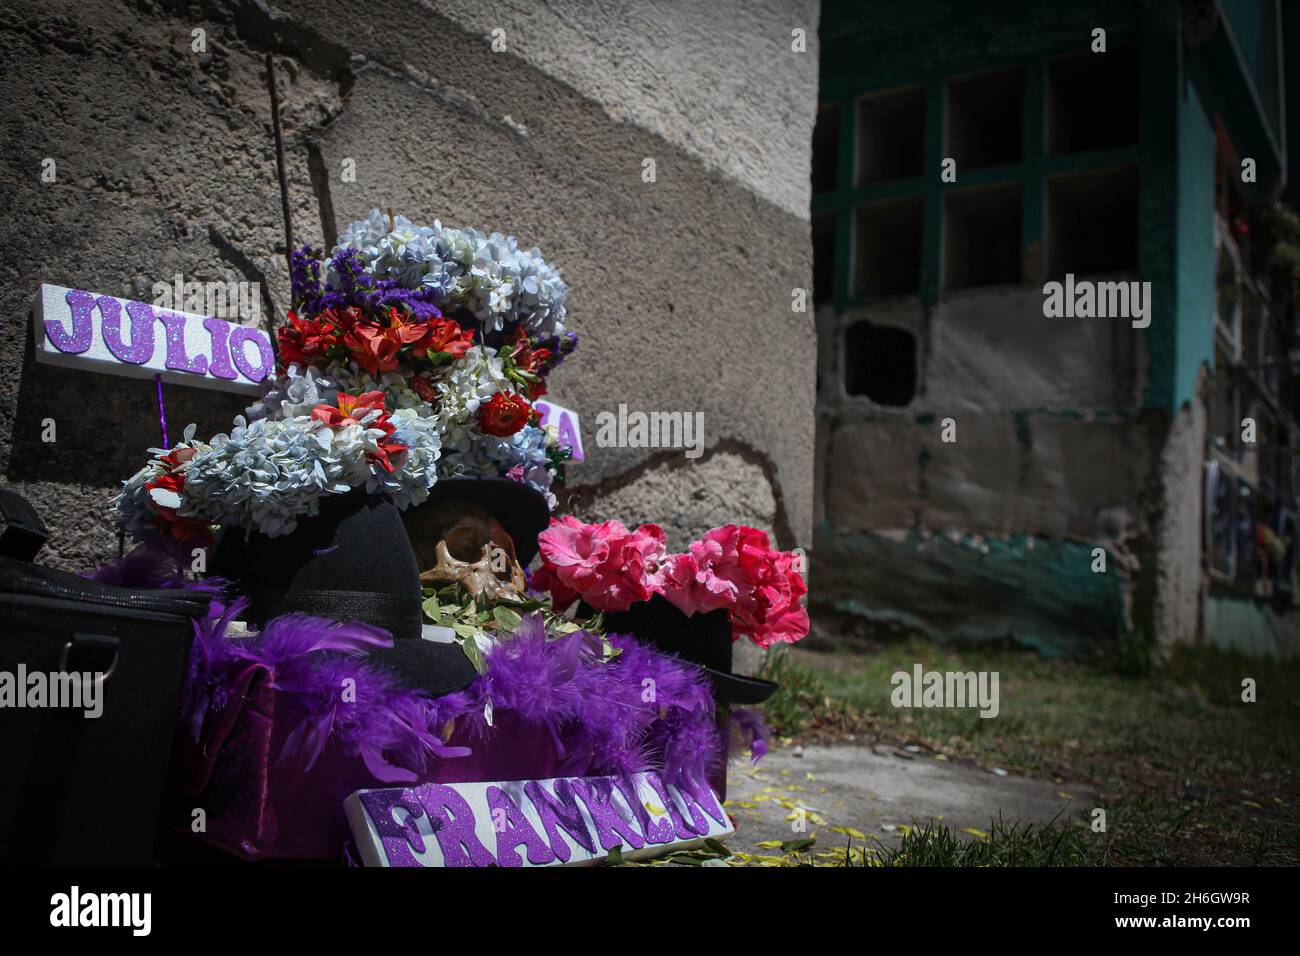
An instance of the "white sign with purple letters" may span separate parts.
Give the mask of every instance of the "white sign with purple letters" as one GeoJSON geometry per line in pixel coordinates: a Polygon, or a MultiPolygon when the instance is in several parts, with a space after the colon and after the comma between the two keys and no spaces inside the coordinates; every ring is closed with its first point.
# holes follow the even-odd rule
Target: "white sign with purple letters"
{"type": "Polygon", "coordinates": [[[580,777],[525,781],[439,784],[355,791],[343,804],[364,865],[386,867],[431,867],[571,865],[604,861],[616,847],[627,860],[690,847],[735,831],[715,792],[705,784],[697,787],[666,785],[656,772],[621,777],[580,777]]]}
{"type": "Polygon", "coordinates": [[[571,449],[573,461],[582,461],[584,457],[580,436],[579,418],[576,412],[544,399],[540,399],[533,403],[535,408],[541,416],[541,425],[556,425],[560,442],[571,449]]]}
{"type": "Polygon", "coordinates": [[[260,382],[274,371],[273,352],[268,334],[262,329],[240,325],[217,318],[159,308],[143,303],[42,283],[32,306],[37,360],[46,363],[134,377],[151,377],[160,374],[166,382],[258,395],[260,382]]]}

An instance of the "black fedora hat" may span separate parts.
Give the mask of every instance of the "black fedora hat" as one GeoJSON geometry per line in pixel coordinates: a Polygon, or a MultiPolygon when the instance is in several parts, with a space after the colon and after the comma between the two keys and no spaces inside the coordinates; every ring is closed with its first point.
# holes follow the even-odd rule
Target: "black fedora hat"
{"type": "Polygon", "coordinates": [[[688,616],[661,595],[653,595],[650,600],[633,604],[627,611],[604,613],[603,621],[607,633],[631,633],[644,642],[702,668],[712,680],[715,697],[721,702],[747,705],[761,704],[776,691],[779,685],[767,680],[736,674],[732,670],[732,629],[725,609],[688,616]]]}
{"type": "Polygon", "coordinates": [[[318,515],[300,519],[293,533],[276,537],[227,527],[212,557],[211,573],[230,579],[236,591],[250,598],[247,620],[258,625],[282,614],[303,613],[340,621],[360,621],[389,631],[395,640],[393,648],[371,650],[370,659],[395,671],[410,686],[437,696],[463,688],[478,675],[459,645],[422,639],[421,595],[417,564],[398,510],[387,497],[355,491],[322,499],[318,515]]]}
{"type": "Polygon", "coordinates": [[[519,564],[525,568],[538,553],[538,535],[548,527],[550,519],[550,510],[545,496],[527,484],[506,478],[482,477],[440,478],[431,490],[427,500],[408,511],[408,516],[446,502],[457,501],[478,505],[493,515],[511,537],[519,564]]]}

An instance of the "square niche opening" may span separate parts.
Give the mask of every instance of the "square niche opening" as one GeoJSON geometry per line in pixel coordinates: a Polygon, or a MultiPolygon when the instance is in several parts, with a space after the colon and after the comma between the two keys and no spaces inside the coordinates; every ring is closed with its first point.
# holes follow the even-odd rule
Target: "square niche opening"
{"type": "Polygon", "coordinates": [[[1057,156],[1136,145],[1138,140],[1140,88],[1137,49],[1130,45],[1113,48],[1104,53],[1085,52],[1060,58],[1048,63],[1046,95],[1048,154],[1057,156]]]}
{"type": "Polygon", "coordinates": [[[950,81],[947,88],[947,119],[945,156],[956,160],[958,183],[963,169],[1018,163],[1022,155],[1023,72],[1019,67],[950,81]]]}
{"type": "Polygon", "coordinates": [[[857,297],[920,293],[923,200],[919,197],[881,201],[858,207],[855,213],[854,236],[853,293],[857,297]]]}
{"type": "Polygon", "coordinates": [[[823,211],[812,215],[813,279],[813,300],[816,305],[831,302],[834,292],[835,243],[835,212],[823,211]]]}
{"type": "Polygon", "coordinates": [[[903,90],[868,95],[858,101],[857,159],[857,185],[920,177],[923,173],[925,94],[923,86],[903,90]]]}
{"type": "Polygon", "coordinates": [[[844,382],[847,395],[865,397],[878,404],[893,407],[905,407],[914,399],[917,386],[917,342],[914,334],[902,328],[875,325],[865,320],[850,324],[844,331],[844,382]]]}
{"type": "Polygon", "coordinates": [[[1062,175],[1047,180],[1047,220],[1049,273],[1052,278],[1060,278],[1069,273],[1080,275],[1135,272],[1138,265],[1138,182],[1136,168],[1127,167],[1094,173],[1062,175]]]}
{"type": "Polygon", "coordinates": [[[949,192],[945,198],[944,241],[944,289],[955,289],[975,286],[1019,283],[1021,276],[1021,188],[1019,184],[949,192]]]}
{"type": "Polygon", "coordinates": [[[811,177],[813,193],[833,191],[837,185],[840,136],[841,107],[837,105],[830,105],[819,108],[813,134],[812,149],[812,172],[811,177]]]}

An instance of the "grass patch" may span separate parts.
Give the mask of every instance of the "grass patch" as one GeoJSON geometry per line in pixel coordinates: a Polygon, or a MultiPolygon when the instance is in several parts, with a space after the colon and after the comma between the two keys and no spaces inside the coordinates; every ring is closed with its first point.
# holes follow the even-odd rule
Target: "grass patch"
{"type": "Polygon", "coordinates": [[[1098,841],[1090,839],[1083,828],[1063,825],[1034,826],[1006,823],[1000,819],[991,823],[987,838],[961,839],[945,825],[930,820],[924,827],[911,827],[895,846],[883,845],[876,855],[876,865],[891,867],[927,866],[931,867],[986,866],[1040,867],[1105,865],[1106,849],[1098,841]]]}
{"type": "Polygon", "coordinates": [[[760,676],[778,684],[779,688],[764,705],[763,710],[769,726],[778,737],[793,737],[809,731],[834,734],[850,733],[863,727],[867,723],[856,706],[846,700],[832,694],[827,682],[818,670],[797,664],[791,655],[781,649],[768,654],[760,676]]]}
{"type": "MultiPolygon", "coordinates": [[[[1069,857],[1076,863],[1295,865],[1300,856],[1300,664],[1258,660],[1212,648],[1179,646],[1167,661],[1126,660],[1125,673],[1117,673],[1113,665],[1045,660],[1034,653],[1008,648],[959,648],[912,641],[886,645],[869,654],[822,654],[795,649],[771,655],[766,673],[784,686],[766,706],[766,716],[778,736],[802,739],[851,735],[920,746],[922,755],[976,763],[1090,789],[1107,815],[1107,830],[1096,853],[1069,857]],[[891,675],[920,663],[926,671],[998,671],[1001,713],[994,719],[980,719],[976,710],[894,708],[891,675]],[[1243,703],[1241,681],[1248,676],[1257,682],[1257,702],[1243,703]]],[[[939,827],[931,829],[909,858],[955,853],[939,827]]],[[[1007,832],[1003,843],[1024,848],[1039,838],[1007,832]]]]}

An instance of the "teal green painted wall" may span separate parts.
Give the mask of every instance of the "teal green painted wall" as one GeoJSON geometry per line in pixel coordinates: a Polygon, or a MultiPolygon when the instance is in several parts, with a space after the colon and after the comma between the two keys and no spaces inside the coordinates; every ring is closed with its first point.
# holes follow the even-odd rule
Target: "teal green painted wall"
{"type": "Polygon", "coordinates": [[[811,565],[812,591],[820,605],[885,626],[896,625],[939,642],[984,642],[1010,639],[1047,656],[1079,657],[1096,654],[1119,638],[1126,626],[1126,575],[1108,553],[1105,572],[1093,573],[1093,544],[1025,536],[952,538],[911,533],[903,539],[868,533],[837,533],[824,524],[814,531],[815,559],[811,565]]]}
{"type": "Polygon", "coordinates": [[[1213,367],[1214,350],[1215,256],[1214,241],[1215,137],[1213,128],[1194,88],[1187,84],[1179,109],[1177,268],[1177,360],[1173,399],[1175,407],[1194,399],[1198,372],[1203,363],[1213,367]]]}

